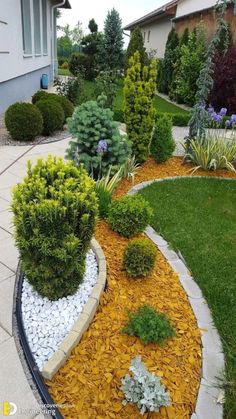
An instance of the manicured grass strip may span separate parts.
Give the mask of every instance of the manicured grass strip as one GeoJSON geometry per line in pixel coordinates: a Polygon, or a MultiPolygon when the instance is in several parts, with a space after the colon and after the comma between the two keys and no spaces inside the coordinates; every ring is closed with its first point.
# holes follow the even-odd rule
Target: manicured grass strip
{"type": "Polygon", "coordinates": [[[156,108],[159,112],[163,112],[175,114],[184,114],[188,115],[189,113],[189,112],[169,102],[157,95],[154,100],[154,103],[156,108]]]}
{"type": "Polygon", "coordinates": [[[212,311],[216,326],[221,336],[226,357],[226,372],[228,384],[226,394],[225,418],[230,419],[236,418],[236,279],[235,275],[236,271],[236,181],[197,178],[185,179],[178,178],[178,180],[155,183],[140,192],[150,203],[154,211],[154,215],[152,225],[155,230],[163,235],[166,240],[176,249],[180,250],[195,279],[200,286],[212,311]]]}
{"type": "Polygon", "coordinates": [[[70,69],[65,69],[59,68],[58,71],[58,75],[67,76],[72,76],[72,75],[69,70],[70,69]]]}

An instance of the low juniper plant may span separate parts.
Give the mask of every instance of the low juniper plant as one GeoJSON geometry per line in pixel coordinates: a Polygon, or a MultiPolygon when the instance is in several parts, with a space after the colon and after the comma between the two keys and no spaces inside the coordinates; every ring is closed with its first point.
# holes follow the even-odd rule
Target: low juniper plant
{"type": "Polygon", "coordinates": [[[125,395],[125,399],[123,402],[124,405],[131,403],[136,404],[140,411],[142,415],[148,412],[158,412],[162,406],[166,406],[166,407],[170,405],[170,397],[168,392],[166,392],[165,386],[160,383],[160,378],[153,373],[149,372],[141,360],[140,355],[131,361],[131,365],[129,369],[132,373],[131,377],[128,373],[122,380],[122,385],[121,389],[125,395]]]}

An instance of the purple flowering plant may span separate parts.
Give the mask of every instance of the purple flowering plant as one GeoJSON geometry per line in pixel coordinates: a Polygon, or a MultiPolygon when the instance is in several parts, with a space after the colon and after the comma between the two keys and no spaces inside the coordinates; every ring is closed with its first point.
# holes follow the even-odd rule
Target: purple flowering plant
{"type": "Polygon", "coordinates": [[[107,142],[105,140],[101,139],[100,141],[99,139],[98,145],[96,150],[98,154],[103,153],[105,153],[103,154],[107,153],[108,149],[107,142]]]}

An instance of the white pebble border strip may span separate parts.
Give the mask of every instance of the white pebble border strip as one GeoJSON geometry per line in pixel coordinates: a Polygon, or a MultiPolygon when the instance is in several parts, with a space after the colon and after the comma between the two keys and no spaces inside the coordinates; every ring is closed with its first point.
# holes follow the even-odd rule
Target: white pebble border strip
{"type": "Polygon", "coordinates": [[[68,334],[64,339],[57,350],[44,365],[42,370],[42,374],[45,379],[51,380],[60,368],[65,364],[73,349],[77,346],[81,339],[83,334],[88,328],[93,319],[98,307],[100,299],[105,288],[106,282],[106,262],[104,254],[98,242],[93,238],[90,246],[96,257],[98,266],[98,275],[96,284],[81,313],[68,334]]]}
{"type": "MultiPolygon", "coordinates": [[[[219,335],[215,327],[211,313],[199,287],[190,274],[189,270],[182,259],[178,254],[169,248],[168,243],[164,240],[162,236],[158,235],[152,227],[148,226],[144,233],[153,241],[159,250],[164,256],[174,271],[178,274],[181,284],[187,295],[196,319],[198,327],[201,331],[202,351],[202,365],[201,380],[197,400],[195,412],[192,414],[191,419],[223,419],[223,405],[217,401],[223,396],[218,380],[222,375],[225,367],[223,350],[219,335]]],[[[153,183],[186,178],[210,178],[206,176],[182,176],[180,177],[169,177],[140,183],[132,188],[127,195],[133,195],[140,190],[153,183]]],[[[213,177],[216,179],[224,181],[225,178],[213,177]]],[[[235,179],[226,179],[227,180],[235,181],[235,179]]]]}
{"type": "Polygon", "coordinates": [[[66,297],[61,298],[53,302],[47,298],[43,298],[38,292],[34,290],[32,286],[25,277],[23,283],[21,301],[22,315],[24,328],[30,348],[40,372],[43,366],[58,348],[71,329],[74,323],[78,318],[89,298],[97,281],[98,275],[98,266],[95,254],[90,248],[86,256],[85,272],[82,282],[75,293],[66,297]]]}

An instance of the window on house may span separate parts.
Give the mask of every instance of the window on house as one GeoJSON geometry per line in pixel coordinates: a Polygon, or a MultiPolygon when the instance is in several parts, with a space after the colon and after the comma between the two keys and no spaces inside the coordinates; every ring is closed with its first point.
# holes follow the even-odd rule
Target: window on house
{"type": "Polygon", "coordinates": [[[145,44],[146,36],[146,32],[144,32],[143,37],[144,42],[145,44]]]}
{"type": "Polygon", "coordinates": [[[46,55],[47,55],[48,51],[47,38],[48,37],[47,30],[47,0],[42,0],[42,21],[43,39],[43,54],[46,55]]]}
{"type": "Polygon", "coordinates": [[[148,32],[148,37],[147,41],[149,42],[150,40],[150,31],[151,33],[150,29],[148,32]]]}
{"type": "Polygon", "coordinates": [[[21,0],[22,12],[22,17],[23,37],[23,50],[25,55],[31,55],[32,53],[32,45],[31,26],[31,15],[30,0],[21,0]]]}
{"type": "Polygon", "coordinates": [[[35,51],[35,55],[41,55],[41,15],[40,0],[33,0],[33,5],[34,25],[34,41],[35,51]]]}

